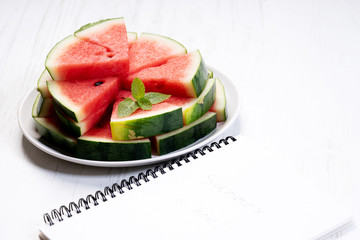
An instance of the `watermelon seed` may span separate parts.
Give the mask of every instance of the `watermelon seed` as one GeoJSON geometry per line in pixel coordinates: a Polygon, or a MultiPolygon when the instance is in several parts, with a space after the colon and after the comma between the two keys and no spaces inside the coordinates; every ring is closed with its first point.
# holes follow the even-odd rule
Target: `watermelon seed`
{"type": "Polygon", "coordinates": [[[104,83],[102,81],[98,81],[100,82],[97,82],[93,85],[98,86],[104,83]]]}
{"type": "Polygon", "coordinates": [[[114,55],[115,54],[110,52],[106,54],[108,55],[107,56],[110,58],[112,58],[114,55]]]}

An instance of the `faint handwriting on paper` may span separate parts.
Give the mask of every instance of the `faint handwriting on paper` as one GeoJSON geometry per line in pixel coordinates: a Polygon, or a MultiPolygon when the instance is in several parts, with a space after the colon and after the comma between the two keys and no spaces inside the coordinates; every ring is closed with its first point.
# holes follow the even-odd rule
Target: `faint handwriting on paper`
{"type": "Polygon", "coordinates": [[[198,218],[202,219],[212,226],[216,226],[218,223],[218,222],[210,213],[209,214],[207,209],[197,208],[198,209],[194,209],[193,212],[198,218]]]}
{"type": "Polygon", "coordinates": [[[240,194],[238,190],[233,188],[234,187],[229,184],[228,185],[228,180],[222,178],[222,177],[215,175],[209,175],[206,180],[202,183],[208,185],[216,191],[216,192],[225,196],[231,200],[236,202],[236,204],[239,204],[244,209],[251,213],[256,214],[258,214],[264,212],[262,209],[251,202],[245,197],[241,195],[240,194]]]}

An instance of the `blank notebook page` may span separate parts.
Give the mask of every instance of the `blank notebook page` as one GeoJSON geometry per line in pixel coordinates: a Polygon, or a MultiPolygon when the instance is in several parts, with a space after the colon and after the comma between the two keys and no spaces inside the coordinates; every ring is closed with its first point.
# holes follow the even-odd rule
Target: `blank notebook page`
{"type": "Polygon", "coordinates": [[[245,138],[238,136],[236,142],[232,142],[202,156],[170,171],[166,169],[167,173],[162,175],[158,172],[159,177],[136,187],[112,199],[108,197],[108,201],[92,207],[88,210],[84,210],[79,214],[73,213],[73,217],[65,219],[61,222],[56,222],[52,227],[44,224],[40,227],[41,236],[45,239],[153,239],[275,239],[279,240],[316,239],[351,223],[351,214],[340,204],[331,199],[319,189],[297,175],[274,156],[257,147],[245,138]]]}

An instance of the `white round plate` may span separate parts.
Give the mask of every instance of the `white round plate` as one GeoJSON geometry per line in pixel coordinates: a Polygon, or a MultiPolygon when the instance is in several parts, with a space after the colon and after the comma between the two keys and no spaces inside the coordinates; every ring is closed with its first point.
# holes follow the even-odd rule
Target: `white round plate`
{"type": "Polygon", "coordinates": [[[40,142],[40,136],[35,127],[35,122],[32,117],[32,106],[38,93],[36,89],[31,90],[24,98],[20,106],[18,113],[18,118],[20,126],[26,138],[35,146],[41,150],[51,155],[64,160],[80,164],[101,167],[130,167],[151,164],[167,160],[181,156],[197,149],[208,143],[213,141],[228,129],[234,122],[238,115],[240,103],[237,88],[226,76],[219,71],[211,67],[209,67],[213,72],[215,77],[219,78],[225,87],[227,102],[228,118],[225,122],[219,123],[216,129],[211,134],[184,148],[161,156],[153,155],[152,158],[128,161],[100,161],[76,158],[72,155],[60,150],[56,149],[42,140],[40,142]]]}

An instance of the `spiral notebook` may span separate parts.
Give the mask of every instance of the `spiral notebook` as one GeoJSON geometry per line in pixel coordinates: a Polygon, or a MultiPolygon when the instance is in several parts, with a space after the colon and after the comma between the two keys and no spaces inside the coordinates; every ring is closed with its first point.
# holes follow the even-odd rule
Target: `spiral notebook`
{"type": "Polygon", "coordinates": [[[44,222],[40,227],[40,238],[53,240],[60,239],[248,239],[323,239],[352,225],[351,214],[342,204],[337,202],[295,173],[286,164],[267,152],[263,151],[243,137],[239,136],[235,138],[231,137],[213,143],[174,161],[158,166],[131,178],[122,181],[70,204],[55,209],[44,215],[44,222]]]}

